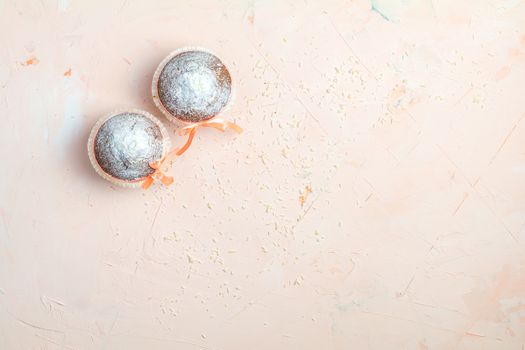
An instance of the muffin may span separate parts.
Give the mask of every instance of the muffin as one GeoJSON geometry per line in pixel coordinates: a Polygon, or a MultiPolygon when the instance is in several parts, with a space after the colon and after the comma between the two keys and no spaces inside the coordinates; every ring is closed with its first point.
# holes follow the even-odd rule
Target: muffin
{"type": "Polygon", "coordinates": [[[155,103],[169,121],[185,124],[204,122],[211,119],[226,109],[232,99],[232,81],[229,71],[218,57],[206,50],[197,48],[184,48],[173,52],[162,61],[155,72],[152,84],[152,94],[155,103]]]}
{"type": "Polygon", "coordinates": [[[108,115],[100,119],[92,129],[88,142],[88,152],[91,163],[98,174],[105,179],[115,184],[127,187],[148,187],[155,178],[163,177],[159,169],[161,161],[168,154],[170,147],[169,137],[167,131],[158,119],[146,112],[138,110],[122,110],[108,115]]]}

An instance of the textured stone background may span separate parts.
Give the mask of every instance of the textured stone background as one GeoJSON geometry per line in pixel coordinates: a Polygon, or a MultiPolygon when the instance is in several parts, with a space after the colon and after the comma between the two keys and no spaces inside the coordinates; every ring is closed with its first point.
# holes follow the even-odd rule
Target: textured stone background
{"type": "Polygon", "coordinates": [[[127,349],[302,350],[337,349],[524,349],[525,335],[525,2],[512,0],[380,0],[158,1],[108,0],[4,1],[0,1],[0,152],[2,160],[0,190],[0,349],[127,349]],[[116,188],[98,177],[87,160],[86,141],[91,127],[101,115],[120,107],[139,107],[160,116],[149,95],[154,67],[173,49],[187,45],[205,46],[219,54],[230,69],[236,86],[236,102],[225,116],[246,128],[242,136],[203,129],[186,155],[174,164],[175,184],[168,190],[157,184],[147,191],[116,188]]]}

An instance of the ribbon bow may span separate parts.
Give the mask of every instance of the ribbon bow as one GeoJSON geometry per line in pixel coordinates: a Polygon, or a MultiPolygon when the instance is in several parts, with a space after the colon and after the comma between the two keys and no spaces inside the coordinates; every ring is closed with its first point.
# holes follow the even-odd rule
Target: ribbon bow
{"type": "Polygon", "coordinates": [[[154,172],[145,179],[141,186],[143,189],[147,189],[151,186],[155,179],[160,180],[165,186],[169,186],[174,182],[173,177],[165,175],[162,171],[161,168],[163,164],[168,158],[171,154],[177,151],[177,148],[167,154],[160,160],[149,163],[149,166],[155,170],[154,172]]]}
{"type": "Polygon", "coordinates": [[[243,129],[235,123],[227,121],[221,118],[213,118],[212,120],[193,123],[179,130],[179,134],[182,136],[189,135],[187,140],[183,147],[179,149],[174,149],[167,154],[160,160],[151,162],[149,166],[155,170],[152,174],[147,177],[142,184],[142,189],[148,189],[156,179],[160,180],[166,187],[173,183],[173,177],[165,175],[162,171],[161,168],[164,163],[172,154],[176,154],[178,156],[182,155],[189,147],[192,143],[194,137],[198,128],[203,127],[211,127],[223,132],[224,132],[229,128],[238,133],[242,133],[243,129]]]}
{"type": "Polygon", "coordinates": [[[210,120],[194,123],[180,129],[179,133],[182,137],[189,134],[188,139],[184,145],[175,155],[181,156],[189,147],[192,143],[194,137],[198,128],[203,127],[211,127],[223,132],[224,132],[229,128],[238,133],[242,133],[243,129],[239,126],[233,122],[227,121],[221,118],[214,118],[210,120]]]}

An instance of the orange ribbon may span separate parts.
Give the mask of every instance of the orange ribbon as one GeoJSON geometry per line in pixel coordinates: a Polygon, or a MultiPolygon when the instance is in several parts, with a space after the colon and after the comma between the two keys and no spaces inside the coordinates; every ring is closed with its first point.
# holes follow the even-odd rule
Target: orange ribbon
{"type": "Polygon", "coordinates": [[[242,133],[243,129],[235,123],[227,121],[221,118],[214,118],[210,120],[194,123],[180,129],[179,132],[180,136],[189,135],[185,145],[175,154],[179,156],[183,154],[189,147],[192,143],[194,137],[198,128],[203,127],[211,127],[223,132],[229,128],[238,133],[242,133]]]}
{"type": "Polygon", "coordinates": [[[158,161],[153,161],[148,165],[155,170],[154,172],[145,179],[141,186],[143,189],[147,189],[151,186],[155,179],[160,180],[165,186],[169,186],[174,182],[173,177],[165,175],[162,171],[161,168],[164,163],[168,158],[171,155],[179,149],[174,149],[167,154],[161,159],[158,161]]]}
{"type": "Polygon", "coordinates": [[[178,149],[177,148],[171,151],[158,161],[151,162],[149,166],[155,170],[152,174],[147,177],[142,184],[142,189],[148,189],[156,179],[160,180],[164,185],[169,186],[174,182],[173,177],[167,176],[162,172],[161,168],[164,163],[172,154],[176,154],[178,156],[182,155],[189,147],[192,143],[194,137],[198,128],[203,127],[211,127],[223,132],[224,132],[229,128],[238,133],[242,133],[243,129],[235,123],[227,121],[221,118],[213,118],[212,120],[194,123],[180,129],[178,133],[182,136],[189,135],[188,139],[182,148],[178,149]]]}

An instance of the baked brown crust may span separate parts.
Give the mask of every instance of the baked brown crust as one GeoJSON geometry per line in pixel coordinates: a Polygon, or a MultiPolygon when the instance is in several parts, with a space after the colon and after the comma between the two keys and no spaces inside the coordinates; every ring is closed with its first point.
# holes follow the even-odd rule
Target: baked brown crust
{"type": "Polygon", "coordinates": [[[179,120],[192,123],[211,119],[224,109],[229,102],[232,90],[231,76],[228,70],[219,58],[209,52],[200,50],[187,50],[179,53],[170,58],[161,69],[158,75],[157,86],[158,99],[166,111],[179,120]]]}
{"type": "Polygon", "coordinates": [[[143,115],[131,112],[125,112],[116,115],[105,121],[100,127],[94,139],[93,149],[95,158],[98,164],[103,171],[109,175],[117,179],[129,181],[140,180],[150,175],[155,171],[148,164],[161,158],[163,154],[163,136],[161,130],[157,124],[143,115]]]}

